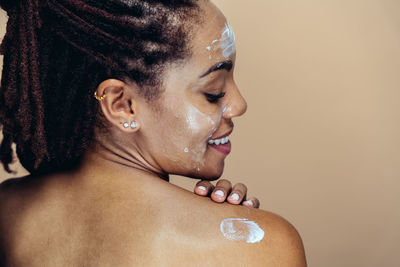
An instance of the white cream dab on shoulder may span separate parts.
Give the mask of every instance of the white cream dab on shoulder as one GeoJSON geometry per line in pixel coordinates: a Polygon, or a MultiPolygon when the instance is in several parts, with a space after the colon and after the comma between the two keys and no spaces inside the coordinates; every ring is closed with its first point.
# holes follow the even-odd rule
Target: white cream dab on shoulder
{"type": "Polygon", "coordinates": [[[224,237],[230,240],[235,241],[244,241],[248,243],[256,243],[261,241],[264,237],[264,231],[260,228],[258,224],[254,222],[247,219],[235,218],[227,218],[222,221],[220,225],[220,230],[224,237]]]}

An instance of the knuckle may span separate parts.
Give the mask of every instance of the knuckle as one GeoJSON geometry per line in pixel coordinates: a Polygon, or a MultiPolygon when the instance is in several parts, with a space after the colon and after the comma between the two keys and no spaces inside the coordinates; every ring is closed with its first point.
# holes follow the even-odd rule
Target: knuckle
{"type": "Polygon", "coordinates": [[[210,186],[210,182],[206,181],[200,181],[196,183],[196,186],[202,186],[209,187],[210,186]]]}
{"type": "Polygon", "coordinates": [[[198,181],[196,184],[196,186],[204,184],[203,183],[203,181],[198,181]]]}
{"type": "Polygon", "coordinates": [[[258,207],[260,205],[260,201],[256,198],[253,198],[254,206],[258,207]]]}
{"type": "Polygon", "coordinates": [[[236,190],[244,193],[247,192],[247,187],[242,183],[237,183],[236,185],[235,183],[234,190],[236,190]]]}
{"type": "Polygon", "coordinates": [[[216,186],[223,187],[231,187],[231,182],[225,179],[222,179],[217,182],[216,186]]]}
{"type": "Polygon", "coordinates": [[[244,188],[248,188],[247,187],[245,184],[241,183],[237,183],[236,186],[244,188]]]}

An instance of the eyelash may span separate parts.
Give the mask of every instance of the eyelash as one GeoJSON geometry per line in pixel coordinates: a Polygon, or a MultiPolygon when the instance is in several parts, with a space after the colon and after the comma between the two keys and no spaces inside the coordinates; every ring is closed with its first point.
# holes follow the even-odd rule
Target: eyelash
{"type": "Polygon", "coordinates": [[[224,97],[225,96],[225,92],[223,92],[219,94],[218,95],[205,93],[205,95],[207,99],[210,103],[217,103],[219,100],[220,99],[224,97]]]}

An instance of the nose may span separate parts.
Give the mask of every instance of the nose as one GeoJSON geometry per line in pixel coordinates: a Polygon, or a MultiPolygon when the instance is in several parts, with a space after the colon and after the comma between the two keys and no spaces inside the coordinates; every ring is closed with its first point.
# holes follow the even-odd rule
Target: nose
{"type": "Polygon", "coordinates": [[[231,119],[229,118],[237,117],[242,115],[246,112],[247,108],[247,103],[246,101],[240,93],[240,91],[234,81],[232,84],[227,91],[228,91],[228,95],[227,100],[225,106],[225,110],[222,117],[226,118],[231,119]]]}

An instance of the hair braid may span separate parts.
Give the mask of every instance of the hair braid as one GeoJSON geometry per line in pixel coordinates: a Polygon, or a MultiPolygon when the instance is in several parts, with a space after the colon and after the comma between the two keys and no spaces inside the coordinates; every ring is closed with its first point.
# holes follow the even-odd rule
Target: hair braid
{"type": "MultiPolygon", "coordinates": [[[[9,76],[4,71],[2,80],[11,80],[14,86],[1,86],[6,88],[5,91],[10,90],[9,94],[14,94],[13,98],[16,109],[10,110],[8,115],[15,112],[15,123],[5,123],[4,138],[9,141],[22,142],[28,142],[32,144],[31,150],[33,151],[36,157],[34,166],[38,168],[39,162],[43,160],[47,153],[46,142],[44,138],[44,124],[43,126],[44,113],[42,104],[42,96],[39,79],[38,44],[35,32],[40,25],[38,18],[38,1],[27,1],[26,4],[18,3],[19,12],[10,12],[13,19],[6,31],[14,32],[1,49],[2,54],[10,48],[13,58],[9,59],[12,63],[12,71],[9,76]],[[35,135],[30,135],[32,125],[35,125],[35,135]],[[20,131],[22,134],[11,136],[13,131],[20,131]],[[19,49],[17,49],[16,43],[19,45],[19,49]],[[21,129],[15,129],[14,125],[21,129]],[[12,129],[7,129],[10,125],[12,129]]],[[[8,164],[13,157],[9,155],[1,155],[0,158],[4,164],[8,164]]],[[[3,149],[9,153],[9,149],[3,149]]],[[[6,67],[7,69],[7,62],[5,62],[6,67]]],[[[7,100],[0,102],[7,102],[7,100]]]]}
{"type": "Polygon", "coordinates": [[[0,0],[0,6],[7,11],[9,18],[5,37],[0,47],[0,54],[4,55],[3,70],[0,91],[0,122],[3,127],[3,140],[0,146],[0,159],[6,171],[11,172],[9,165],[12,161],[12,142],[16,143],[18,156],[23,166],[32,173],[48,172],[71,168],[74,164],[78,163],[84,152],[93,141],[94,128],[99,122],[99,106],[92,93],[102,81],[111,78],[133,81],[142,88],[141,94],[150,100],[158,96],[161,83],[160,76],[166,63],[183,59],[190,55],[188,43],[191,27],[200,21],[198,0],[139,0],[0,0]]]}

